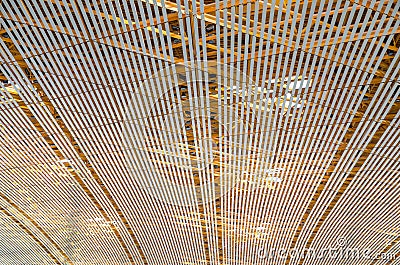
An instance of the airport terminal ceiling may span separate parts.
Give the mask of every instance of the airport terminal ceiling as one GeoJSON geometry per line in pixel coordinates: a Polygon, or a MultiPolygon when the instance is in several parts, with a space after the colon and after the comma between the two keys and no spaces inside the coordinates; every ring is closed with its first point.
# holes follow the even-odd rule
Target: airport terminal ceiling
{"type": "Polygon", "coordinates": [[[0,0],[0,265],[249,265],[268,264],[291,265],[367,265],[400,264],[400,66],[400,1],[348,0],[339,1],[241,0],[220,1],[162,0],[0,0]]]}

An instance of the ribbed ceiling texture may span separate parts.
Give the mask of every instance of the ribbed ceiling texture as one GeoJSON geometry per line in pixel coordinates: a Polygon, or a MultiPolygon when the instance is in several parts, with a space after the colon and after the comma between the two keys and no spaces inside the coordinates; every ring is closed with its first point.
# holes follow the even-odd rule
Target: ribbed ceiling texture
{"type": "Polygon", "coordinates": [[[200,0],[1,0],[0,6],[0,265],[253,265],[264,264],[297,265],[400,264],[400,2],[393,0],[302,1],[298,0],[200,0]]]}

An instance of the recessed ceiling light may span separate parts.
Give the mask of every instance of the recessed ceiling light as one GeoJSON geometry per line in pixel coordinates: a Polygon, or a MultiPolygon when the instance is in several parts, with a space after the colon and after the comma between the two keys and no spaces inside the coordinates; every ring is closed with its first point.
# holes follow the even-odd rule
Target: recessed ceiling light
{"type": "Polygon", "coordinates": [[[237,90],[237,86],[231,86],[233,87],[229,87],[225,90],[231,91],[229,90],[232,90],[236,91],[237,90]]]}
{"type": "Polygon", "coordinates": [[[56,162],[63,163],[68,163],[72,161],[69,159],[63,159],[56,162]]]}
{"type": "Polygon", "coordinates": [[[256,87],[252,90],[254,90],[259,93],[273,93],[273,90],[267,90],[266,88],[260,87],[256,87]]]}
{"type": "Polygon", "coordinates": [[[271,168],[266,170],[263,172],[270,174],[274,174],[284,171],[284,168],[271,168]]]}
{"type": "Polygon", "coordinates": [[[306,88],[310,85],[311,85],[312,80],[309,80],[306,79],[302,80],[297,80],[297,82],[290,82],[288,86],[289,89],[297,89],[306,88]]]}
{"type": "Polygon", "coordinates": [[[266,181],[277,183],[283,182],[282,181],[282,179],[278,177],[268,177],[267,176],[266,181]]]}

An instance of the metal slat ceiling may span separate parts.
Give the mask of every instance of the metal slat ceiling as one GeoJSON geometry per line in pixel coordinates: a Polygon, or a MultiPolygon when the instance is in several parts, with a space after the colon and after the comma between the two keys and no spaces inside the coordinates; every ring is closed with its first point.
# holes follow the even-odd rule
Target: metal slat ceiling
{"type": "Polygon", "coordinates": [[[96,1],[38,0],[2,0],[1,4],[0,119],[0,208],[3,216],[0,221],[0,261],[4,264],[286,264],[400,264],[399,154],[400,98],[399,80],[400,4],[396,1],[258,1],[252,0],[228,1],[102,0],[96,1]],[[337,249],[373,253],[356,258],[334,257],[320,252],[325,249],[337,249]],[[317,251],[318,255],[309,255],[309,249],[317,251]]]}

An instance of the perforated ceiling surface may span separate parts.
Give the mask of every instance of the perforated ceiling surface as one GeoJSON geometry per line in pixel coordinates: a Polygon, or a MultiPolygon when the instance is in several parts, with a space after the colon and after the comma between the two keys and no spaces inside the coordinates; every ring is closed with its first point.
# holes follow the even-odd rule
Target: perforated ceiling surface
{"type": "Polygon", "coordinates": [[[0,264],[83,264],[192,265],[213,264],[400,264],[399,152],[400,80],[400,1],[270,1],[240,0],[234,1],[90,0],[1,0],[0,124],[0,264]]]}

